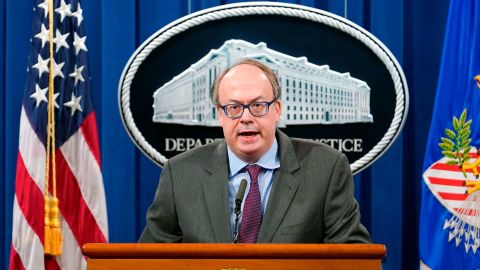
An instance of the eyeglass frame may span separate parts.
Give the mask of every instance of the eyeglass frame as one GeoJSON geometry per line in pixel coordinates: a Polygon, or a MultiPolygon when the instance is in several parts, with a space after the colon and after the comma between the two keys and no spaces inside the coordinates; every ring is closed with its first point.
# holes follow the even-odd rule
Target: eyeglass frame
{"type": "Polygon", "coordinates": [[[268,102],[268,101],[261,102],[263,101],[258,101],[252,102],[248,104],[243,105],[245,104],[230,103],[222,106],[223,105],[218,105],[222,110],[227,118],[233,119],[237,119],[243,116],[243,113],[247,107],[249,111],[252,116],[257,117],[262,117],[268,114],[270,105],[271,105],[278,101],[278,97],[274,97],[272,101],[268,102]],[[235,105],[240,106],[242,107],[242,111],[240,115],[235,117],[229,116],[227,113],[227,106],[229,106],[230,105],[235,105]],[[253,114],[250,108],[251,105],[255,104],[259,104],[259,103],[267,105],[265,113],[260,115],[253,114]]]}

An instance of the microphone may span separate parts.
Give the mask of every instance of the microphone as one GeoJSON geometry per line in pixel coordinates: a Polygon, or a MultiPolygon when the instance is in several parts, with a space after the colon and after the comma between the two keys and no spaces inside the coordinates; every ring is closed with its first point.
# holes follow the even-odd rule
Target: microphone
{"type": "Polygon", "coordinates": [[[246,179],[242,179],[238,189],[235,201],[236,207],[235,206],[235,211],[240,211],[241,207],[241,203],[242,203],[245,192],[246,191],[247,181],[246,179]]]}
{"type": "Polygon", "coordinates": [[[241,204],[243,200],[247,185],[247,181],[246,179],[242,179],[235,199],[235,206],[234,211],[236,216],[235,220],[234,231],[234,238],[233,243],[238,243],[238,227],[239,219],[241,211],[241,204]]]}

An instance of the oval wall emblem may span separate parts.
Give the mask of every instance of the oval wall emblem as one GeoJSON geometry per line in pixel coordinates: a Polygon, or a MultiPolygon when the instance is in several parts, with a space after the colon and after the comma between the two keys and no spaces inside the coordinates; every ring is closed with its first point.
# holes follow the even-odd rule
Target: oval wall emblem
{"type": "Polygon", "coordinates": [[[187,150],[223,137],[223,133],[216,120],[216,112],[210,100],[210,90],[216,75],[223,69],[245,57],[261,61],[271,67],[279,77],[282,90],[282,118],[278,127],[289,136],[315,140],[325,143],[345,153],[350,161],[353,174],[368,166],[385,152],[398,135],[405,121],[408,104],[407,86],[402,69],[390,51],[370,33],[350,21],[324,11],[292,4],[262,2],[226,5],[201,11],[176,20],[155,33],[136,50],[125,67],[119,85],[119,102],[120,112],[128,133],[136,145],[150,158],[160,166],[170,157],[187,150]]]}

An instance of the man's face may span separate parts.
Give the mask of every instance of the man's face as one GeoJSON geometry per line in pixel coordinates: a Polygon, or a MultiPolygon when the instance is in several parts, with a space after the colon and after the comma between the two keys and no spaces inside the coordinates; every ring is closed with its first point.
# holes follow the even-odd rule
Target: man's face
{"type": "MultiPolygon", "coordinates": [[[[276,125],[280,118],[281,106],[280,100],[270,105],[269,111],[265,116],[259,117],[253,116],[248,109],[245,109],[241,117],[234,119],[227,118],[222,109],[217,106],[217,113],[220,125],[222,126],[225,139],[229,147],[238,157],[247,162],[252,163],[258,161],[259,158],[269,150],[273,143],[275,138],[276,125]]],[[[230,70],[222,79],[219,86],[219,103],[223,106],[229,104],[241,104],[246,105],[255,102],[269,102],[274,99],[274,95],[272,87],[267,77],[262,70],[257,67],[246,64],[241,64],[230,70]]]]}

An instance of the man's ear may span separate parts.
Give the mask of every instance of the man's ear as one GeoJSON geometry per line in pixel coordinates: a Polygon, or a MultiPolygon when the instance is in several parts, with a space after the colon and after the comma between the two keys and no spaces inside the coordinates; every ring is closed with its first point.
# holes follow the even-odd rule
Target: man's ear
{"type": "Polygon", "coordinates": [[[274,111],[276,116],[276,120],[279,121],[280,121],[281,115],[282,104],[280,100],[277,100],[275,104],[274,105],[274,111]]]}

